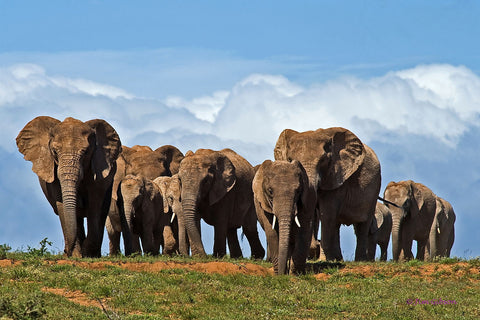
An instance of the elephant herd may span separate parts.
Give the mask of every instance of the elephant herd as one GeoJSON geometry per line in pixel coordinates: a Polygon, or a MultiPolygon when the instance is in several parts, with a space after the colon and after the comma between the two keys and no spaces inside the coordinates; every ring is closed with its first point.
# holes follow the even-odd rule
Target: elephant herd
{"type": "Polygon", "coordinates": [[[59,216],[64,238],[66,255],[78,257],[100,257],[104,228],[108,232],[110,255],[120,254],[120,234],[123,238],[125,254],[139,253],[162,254],[206,255],[201,236],[201,219],[214,228],[213,256],[222,257],[227,253],[227,243],[231,258],[243,257],[236,230],[241,228],[250,245],[253,259],[262,259],[266,256],[257,231],[257,220],[265,232],[267,243],[267,260],[271,261],[277,274],[305,272],[307,258],[342,260],[340,241],[340,225],[353,225],[356,237],[355,260],[374,260],[376,245],[381,245],[381,260],[387,260],[387,249],[391,235],[394,261],[412,259],[412,241],[417,240],[417,259],[430,259],[440,256],[449,256],[454,239],[455,214],[451,205],[423,185],[412,181],[390,182],[380,199],[381,175],[380,163],[374,151],[349,130],[339,127],[302,132],[286,129],[280,134],[274,149],[275,161],[267,160],[255,167],[231,149],[218,150],[202,149],[184,154],[174,146],[166,145],[153,150],[146,146],[123,147],[115,129],[104,120],[96,119],[85,122],[67,117],[63,122],[48,116],[38,116],[21,130],[16,139],[19,151],[33,164],[32,169],[38,176],[41,187],[54,212],[59,216]],[[87,221],[87,235],[84,226],[84,217],[87,221]],[[321,240],[316,239],[320,230],[321,240]]]}

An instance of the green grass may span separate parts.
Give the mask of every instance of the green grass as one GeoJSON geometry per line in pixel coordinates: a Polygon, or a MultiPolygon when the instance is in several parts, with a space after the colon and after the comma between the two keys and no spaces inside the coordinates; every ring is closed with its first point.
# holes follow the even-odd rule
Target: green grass
{"type": "MultiPolygon", "coordinates": [[[[228,275],[210,274],[181,269],[169,269],[156,272],[145,272],[131,271],[121,267],[122,263],[151,263],[159,261],[171,261],[187,263],[220,261],[210,257],[202,260],[180,257],[124,257],[93,259],[70,259],[74,262],[115,262],[103,269],[90,269],[77,264],[55,264],[63,257],[47,253],[33,255],[29,252],[6,252],[5,256],[18,264],[0,267],[0,319],[334,319],[480,319],[480,275],[476,272],[480,267],[479,259],[465,260],[460,259],[435,262],[383,263],[310,263],[311,273],[301,276],[267,276],[236,274],[228,275]],[[71,301],[65,297],[45,290],[45,288],[54,288],[83,293],[86,299],[97,305],[85,306],[71,301]],[[455,305],[408,304],[407,299],[434,300],[456,300],[455,305]],[[433,265],[453,268],[448,272],[439,267],[428,275],[424,275],[422,269],[433,265]],[[323,280],[317,279],[319,275],[326,276],[323,280]]],[[[271,267],[269,263],[246,260],[221,259],[236,264],[255,263],[267,268],[271,267]]]]}

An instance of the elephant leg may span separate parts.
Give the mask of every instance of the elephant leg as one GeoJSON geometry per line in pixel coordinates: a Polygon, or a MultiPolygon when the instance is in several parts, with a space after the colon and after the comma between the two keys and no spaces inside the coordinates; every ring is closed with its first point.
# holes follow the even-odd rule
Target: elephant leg
{"type": "Polygon", "coordinates": [[[257,226],[257,218],[253,206],[247,213],[242,226],[243,232],[247,238],[251,249],[251,256],[255,259],[262,259],[265,255],[265,250],[262,245],[259,238],[257,226]]]}
{"type": "Polygon", "coordinates": [[[369,234],[368,238],[367,249],[367,257],[368,261],[373,261],[375,260],[377,241],[377,234],[375,233],[373,234],[369,234]]]}
{"type": "Polygon", "coordinates": [[[413,259],[412,247],[413,239],[409,238],[409,239],[402,240],[403,244],[403,260],[407,260],[406,261],[413,259]]]}
{"type": "Polygon", "coordinates": [[[163,250],[163,254],[172,255],[176,252],[177,242],[175,239],[173,231],[171,227],[169,226],[165,226],[162,233],[163,235],[163,243],[164,241],[163,250]]]}
{"type": "Polygon", "coordinates": [[[88,233],[82,248],[82,252],[84,256],[93,257],[101,257],[101,249],[103,238],[103,234],[105,227],[106,218],[107,218],[111,202],[112,185],[110,185],[106,190],[100,186],[96,188],[92,187],[89,191],[89,198],[90,206],[87,210],[87,219],[88,233]]]}
{"type": "Polygon", "coordinates": [[[388,244],[386,244],[383,242],[382,241],[379,245],[381,249],[381,253],[380,260],[383,261],[387,261],[387,250],[388,244]]]}
{"type": "MultiPolygon", "coordinates": [[[[355,261],[366,261],[367,259],[367,252],[368,234],[370,227],[371,223],[371,219],[370,219],[365,222],[359,223],[354,225],[355,232],[356,236],[356,242],[355,261]]],[[[374,260],[374,255],[373,258],[374,260]]]]}
{"type": "Polygon", "coordinates": [[[322,221],[321,226],[321,245],[323,250],[325,254],[326,260],[331,261],[337,260],[338,261],[342,261],[343,259],[340,248],[340,224],[336,223],[332,221],[322,221]]]}
{"type": "Polygon", "coordinates": [[[231,259],[232,258],[241,258],[243,257],[241,249],[239,243],[238,239],[237,230],[236,228],[230,228],[227,233],[227,237],[230,254],[231,259]]]}
{"type": "Polygon", "coordinates": [[[420,240],[418,241],[417,242],[417,252],[416,259],[422,261],[426,260],[425,261],[429,259],[429,252],[426,252],[427,248],[427,240],[420,240]]]}

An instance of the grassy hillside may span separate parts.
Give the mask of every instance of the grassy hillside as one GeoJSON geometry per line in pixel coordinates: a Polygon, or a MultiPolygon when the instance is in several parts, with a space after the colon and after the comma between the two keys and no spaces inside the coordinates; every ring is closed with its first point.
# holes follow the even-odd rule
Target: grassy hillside
{"type": "Polygon", "coordinates": [[[310,273],[304,276],[273,276],[270,263],[247,260],[201,260],[177,257],[151,257],[84,259],[64,259],[40,249],[30,249],[24,253],[10,253],[4,245],[0,249],[0,291],[0,319],[227,319],[472,319],[480,319],[480,260],[446,259],[433,263],[413,261],[406,263],[310,263],[310,273]]]}

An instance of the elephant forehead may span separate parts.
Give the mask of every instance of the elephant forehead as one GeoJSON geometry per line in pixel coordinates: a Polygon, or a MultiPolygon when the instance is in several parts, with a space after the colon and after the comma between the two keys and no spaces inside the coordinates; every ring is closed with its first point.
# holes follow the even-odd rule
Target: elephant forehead
{"type": "Polygon", "coordinates": [[[324,150],[323,148],[325,144],[330,139],[325,135],[314,135],[309,133],[306,135],[297,135],[292,138],[289,144],[289,149],[290,151],[299,153],[300,156],[312,156],[319,155],[323,154],[324,150]]]}

